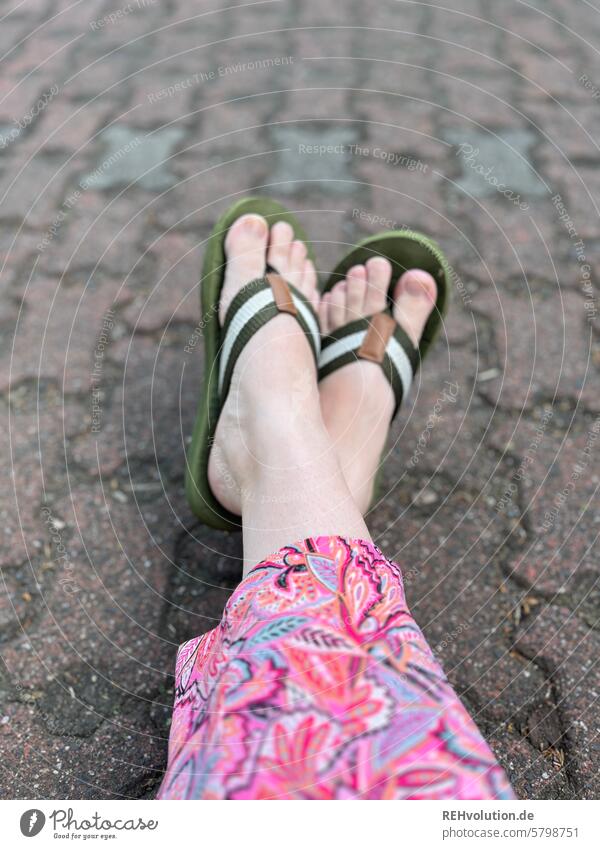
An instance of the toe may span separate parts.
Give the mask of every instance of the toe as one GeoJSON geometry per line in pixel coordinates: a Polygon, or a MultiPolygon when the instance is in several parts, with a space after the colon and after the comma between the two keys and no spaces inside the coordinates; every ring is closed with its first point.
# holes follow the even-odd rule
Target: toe
{"type": "Polygon", "coordinates": [[[315,267],[312,261],[307,259],[304,263],[300,285],[300,289],[316,311],[318,310],[319,302],[319,294],[317,286],[317,276],[315,267]]]}
{"type": "Polygon", "coordinates": [[[235,295],[245,284],[264,275],[266,251],[269,230],[266,220],[259,215],[249,214],[238,218],[228,230],[225,240],[225,251],[227,259],[224,282],[220,305],[220,317],[223,321],[228,305],[235,295]]]}
{"type": "Polygon", "coordinates": [[[267,258],[269,263],[281,274],[287,273],[290,253],[290,249],[294,236],[294,231],[290,224],[284,221],[278,221],[271,228],[267,258]]]}
{"type": "Polygon", "coordinates": [[[327,292],[321,297],[318,310],[319,321],[321,332],[324,336],[329,334],[332,330],[329,319],[330,307],[331,293],[327,292]]]}
{"type": "Polygon", "coordinates": [[[348,321],[353,321],[365,315],[364,311],[367,288],[367,272],[365,266],[359,265],[351,268],[346,277],[347,307],[348,321]]]}
{"type": "Polygon", "coordinates": [[[329,324],[332,331],[347,323],[347,313],[346,284],[345,280],[336,284],[331,291],[330,296],[329,324]]]}
{"type": "Polygon", "coordinates": [[[246,214],[237,219],[228,230],[225,240],[225,249],[228,262],[258,250],[265,250],[268,234],[268,225],[263,217],[253,214],[246,214]]]}
{"type": "Polygon", "coordinates": [[[373,257],[366,262],[367,278],[367,290],[365,302],[365,308],[366,314],[371,314],[379,312],[385,309],[387,304],[387,294],[391,280],[392,268],[391,263],[385,257],[373,257]]]}
{"type": "Polygon", "coordinates": [[[412,269],[406,271],[398,281],[394,294],[394,316],[400,325],[406,332],[415,346],[417,347],[426,323],[435,305],[437,294],[437,289],[435,281],[429,273],[418,269],[412,269]]]}
{"type": "Polygon", "coordinates": [[[297,286],[302,277],[305,262],[307,254],[307,249],[305,244],[298,240],[294,240],[291,245],[289,256],[289,266],[288,268],[289,280],[297,286]]]}

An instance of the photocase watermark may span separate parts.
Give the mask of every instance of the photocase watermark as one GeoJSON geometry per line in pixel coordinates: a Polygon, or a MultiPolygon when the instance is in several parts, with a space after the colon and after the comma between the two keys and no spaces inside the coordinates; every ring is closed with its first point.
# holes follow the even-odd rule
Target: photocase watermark
{"type": "Polygon", "coordinates": [[[573,467],[567,484],[554,496],[552,508],[544,513],[544,520],[541,525],[542,531],[547,532],[553,527],[562,508],[574,491],[579,480],[587,469],[590,463],[593,450],[597,440],[600,435],[600,416],[598,416],[594,423],[588,431],[586,442],[581,454],[580,458],[573,467]]]}
{"type": "Polygon", "coordinates": [[[594,99],[600,99],[600,88],[592,82],[586,74],[581,74],[577,81],[585,88],[590,91],[591,95],[594,99]]]}
{"type": "Polygon", "coordinates": [[[441,652],[455,641],[459,636],[470,628],[470,624],[466,622],[462,622],[457,628],[450,631],[434,646],[434,651],[441,652]]]}
{"type": "Polygon", "coordinates": [[[64,200],[59,211],[56,215],[40,241],[36,246],[38,253],[43,253],[56,236],[69,213],[77,203],[85,191],[93,187],[105,171],[138,146],[142,141],[140,137],[136,137],[104,159],[100,165],[90,173],[81,178],[78,188],[71,192],[64,200]]]}
{"type": "Polygon", "coordinates": [[[115,314],[113,310],[109,308],[103,318],[100,333],[93,354],[93,365],[90,382],[91,390],[91,432],[95,434],[99,433],[101,429],[102,405],[103,392],[102,389],[102,377],[104,365],[105,350],[110,338],[110,334],[114,326],[115,314]]]}
{"type": "Polygon", "coordinates": [[[486,167],[478,161],[480,149],[473,147],[470,143],[463,142],[457,146],[456,156],[461,156],[464,164],[468,166],[491,186],[508,199],[516,206],[523,211],[529,210],[529,204],[522,200],[520,194],[516,193],[494,175],[495,166],[493,165],[486,167]]]}
{"type": "Polygon", "coordinates": [[[147,94],[148,102],[155,103],[182,93],[186,90],[200,84],[217,80],[234,74],[259,71],[293,64],[294,56],[276,56],[244,62],[221,65],[208,71],[197,73],[155,91],[147,94]]]}
{"type": "Polygon", "coordinates": [[[428,416],[425,426],[418,439],[414,450],[407,464],[409,468],[414,468],[419,462],[428,447],[434,428],[441,422],[443,417],[442,412],[445,405],[449,403],[453,405],[456,401],[459,393],[459,386],[457,382],[444,381],[444,391],[436,400],[432,409],[428,416]]]}
{"type": "Polygon", "coordinates": [[[90,21],[89,25],[90,29],[94,31],[101,30],[105,27],[116,23],[134,12],[153,6],[157,5],[158,0],[134,0],[134,2],[130,2],[125,6],[108,13],[100,18],[90,21]]]}
{"type": "Polygon", "coordinates": [[[597,314],[596,300],[593,289],[591,264],[587,262],[584,240],[580,237],[574,222],[567,210],[561,195],[557,193],[552,198],[552,202],[557,211],[559,219],[567,231],[572,242],[579,268],[582,291],[585,297],[584,306],[588,322],[593,321],[597,314]]]}
{"type": "Polygon", "coordinates": [[[46,819],[44,813],[38,809],[29,809],[23,813],[20,819],[20,827],[22,835],[29,837],[37,836],[44,827],[46,819]]]}
{"type": "Polygon", "coordinates": [[[322,143],[314,144],[298,143],[298,153],[304,155],[318,156],[337,155],[368,157],[382,160],[388,164],[398,167],[402,167],[410,171],[419,171],[426,174],[429,166],[420,160],[407,154],[403,154],[378,147],[370,147],[354,143],[348,144],[341,143],[322,143]]]}
{"type": "Polygon", "coordinates": [[[552,409],[546,409],[542,415],[540,423],[536,426],[534,434],[529,444],[517,469],[514,473],[511,481],[507,486],[503,494],[497,501],[495,507],[496,512],[502,512],[512,502],[514,497],[518,490],[518,484],[523,478],[527,470],[533,462],[536,453],[541,443],[547,428],[553,417],[554,413],[552,409]]]}
{"type": "Polygon", "coordinates": [[[42,514],[51,539],[51,544],[57,554],[53,562],[61,566],[63,574],[59,579],[59,584],[67,595],[73,595],[80,591],[74,576],[74,565],[63,543],[61,532],[65,526],[63,522],[56,518],[48,507],[42,507],[42,514]]]}
{"type": "Polygon", "coordinates": [[[21,134],[32,122],[35,118],[45,110],[48,105],[58,93],[59,89],[58,85],[53,85],[48,91],[44,92],[25,116],[19,120],[14,121],[15,126],[9,131],[0,135],[0,149],[4,149],[17,139],[21,134]]]}

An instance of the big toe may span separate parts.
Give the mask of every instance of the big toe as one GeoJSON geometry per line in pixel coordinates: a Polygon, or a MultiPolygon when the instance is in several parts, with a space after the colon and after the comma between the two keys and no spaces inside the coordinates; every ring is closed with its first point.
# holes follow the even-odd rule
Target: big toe
{"type": "Polygon", "coordinates": [[[246,214],[237,219],[230,228],[225,239],[225,250],[227,261],[224,284],[221,299],[221,319],[222,321],[228,305],[243,285],[264,274],[266,259],[266,253],[269,231],[268,225],[265,219],[255,214],[246,214]]]}
{"type": "Polygon", "coordinates": [[[428,319],[435,306],[437,294],[437,287],[434,279],[428,272],[418,269],[410,269],[405,272],[397,282],[394,294],[394,317],[407,334],[415,347],[417,347],[428,319]]]}
{"type": "Polygon", "coordinates": [[[237,219],[230,228],[225,239],[225,250],[228,263],[240,258],[247,262],[250,255],[256,252],[263,251],[262,261],[263,265],[268,236],[268,225],[264,218],[255,214],[246,214],[237,219]]]}

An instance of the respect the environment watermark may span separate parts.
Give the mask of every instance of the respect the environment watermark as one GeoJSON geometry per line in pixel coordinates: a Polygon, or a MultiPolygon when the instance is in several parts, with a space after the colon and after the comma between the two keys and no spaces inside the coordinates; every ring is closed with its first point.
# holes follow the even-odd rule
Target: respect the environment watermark
{"type": "Polygon", "coordinates": [[[113,25],[134,12],[153,6],[157,6],[158,0],[134,0],[134,2],[130,2],[124,6],[110,12],[99,18],[90,21],[89,28],[93,31],[101,30],[107,26],[113,25]]]}
{"type": "Polygon", "coordinates": [[[103,173],[123,157],[137,147],[143,140],[139,137],[135,137],[130,141],[104,159],[99,166],[80,180],[78,188],[68,194],[63,202],[61,208],[52,221],[41,240],[36,246],[38,253],[42,254],[56,236],[70,211],[77,203],[85,191],[94,186],[103,173]]]}
{"type": "Polygon", "coordinates": [[[261,71],[293,64],[294,56],[276,56],[244,62],[234,63],[227,65],[220,65],[208,71],[200,71],[182,79],[147,94],[147,101],[152,104],[177,95],[197,85],[214,81],[222,78],[241,73],[261,71]]]}

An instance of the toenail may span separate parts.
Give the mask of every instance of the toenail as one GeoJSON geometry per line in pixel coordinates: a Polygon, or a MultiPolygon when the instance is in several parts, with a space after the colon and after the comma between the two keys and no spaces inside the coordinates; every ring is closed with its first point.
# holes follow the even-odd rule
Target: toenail
{"type": "Polygon", "coordinates": [[[383,257],[373,257],[368,260],[369,265],[387,269],[389,266],[389,261],[383,257]]]}
{"type": "Polygon", "coordinates": [[[404,280],[404,287],[409,295],[423,295],[423,286],[417,277],[413,277],[412,274],[404,280]]]}
{"type": "Polygon", "coordinates": [[[265,233],[267,229],[267,225],[265,220],[257,216],[250,216],[243,224],[250,230],[252,230],[258,234],[265,233]]]}
{"type": "Polygon", "coordinates": [[[427,295],[427,289],[424,284],[417,275],[411,274],[406,277],[404,281],[404,285],[407,292],[412,295],[418,296],[427,295]]]}

